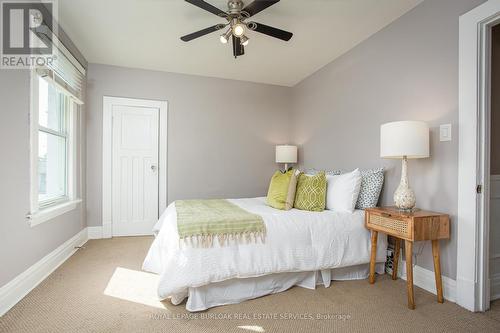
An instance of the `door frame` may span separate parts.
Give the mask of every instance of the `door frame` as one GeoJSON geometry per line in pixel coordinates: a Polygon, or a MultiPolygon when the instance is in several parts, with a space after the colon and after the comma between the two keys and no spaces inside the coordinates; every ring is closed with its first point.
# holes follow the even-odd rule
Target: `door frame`
{"type": "Polygon", "coordinates": [[[489,126],[490,110],[490,61],[491,27],[500,22],[500,0],[489,0],[460,17],[459,24],[459,149],[458,172],[458,216],[456,227],[458,231],[457,244],[457,304],[472,311],[486,311],[489,307],[489,218],[490,142],[489,126]],[[476,189],[479,184],[483,187],[479,194],[476,189]]]}
{"type": "Polygon", "coordinates": [[[102,238],[111,238],[113,234],[112,231],[112,223],[113,219],[112,212],[112,181],[113,177],[112,162],[112,105],[134,106],[159,109],[159,150],[158,154],[159,162],[158,168],[159,176],[158,185],[159,183],[158,196],[158,216],[160,216],[167,207],[167,152],[168,148],[167,141],[168,119],[168,101],[141,99],[107,96],[103,96],[103,121],[102,164],[102,172],[103,176],[102,183],[102,238]]]}

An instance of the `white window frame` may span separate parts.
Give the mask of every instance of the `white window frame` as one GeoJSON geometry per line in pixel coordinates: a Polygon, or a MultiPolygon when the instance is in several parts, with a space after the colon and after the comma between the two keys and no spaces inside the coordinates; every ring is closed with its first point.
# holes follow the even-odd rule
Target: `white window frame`
{"type": "MultiPolygon", "coordinates": [[[[77,145],[78,141],[76,136],[78,127],[78,106],[81,102],[59,85],[54,82],[52,82],[59,91],[67,95],[70,99],[69,108],[67,116],[67,131],[68,149],[67,154],[68,158],[67,173],[67,198],[55,201],[49,205],[40,206],[38,188],[38,149],[39,125],[38,84],[39,75],[35,68],[31,73],[30,83],[31,87],[30,92],[30,188],[30,212],[27,216],[30,226],[33,227],[75,209],[81,201],[79,193],[77,191],[79,174],[77,172],[78,160],[77,153],[78,149],[77,145]]],[[[47,80],[50,80],[50,76],[47,80]]]]}

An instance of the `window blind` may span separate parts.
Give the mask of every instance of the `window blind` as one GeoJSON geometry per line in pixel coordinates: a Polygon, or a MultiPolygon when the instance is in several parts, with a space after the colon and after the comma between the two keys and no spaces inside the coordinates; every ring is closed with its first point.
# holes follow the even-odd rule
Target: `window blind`
{"type": "Polygon", "coordinates": [[[59,88],[61,88],[67,92],[73,97],[78,104],[83,104],[83,87],[85,82],[86,70],[71,53],[58,38],[46,25],[43,25],[35,30],[36,35],[46,44],[48,43],[52,44],[53,50],[53,61],[48,61],[47,66],[41,69],[37,69],[40,75],[52,80],[59,88]]]}
{"type": "Polygon", "coordinates": [[[83,104],[82,100],[83,96],[83,87],[85,80],[85,70],[64,46],[61,42],[57,43],[53,43],[55,60],[48,66],[52,72],[52,78],[56,84],[66,90],[74,97],[75,97],[78,103],[83,104]]]}

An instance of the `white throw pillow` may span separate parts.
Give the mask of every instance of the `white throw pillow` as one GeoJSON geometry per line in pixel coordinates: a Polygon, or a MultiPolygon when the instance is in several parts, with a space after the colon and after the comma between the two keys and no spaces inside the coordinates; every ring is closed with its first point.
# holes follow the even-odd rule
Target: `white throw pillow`
{"type": "Polygon", "coordinates": [[[357,201],[360,190],[362,177],[358,168],[352,172],[340,175],[327,175],[326,209],[336,211],[353,212],[357,201]]]}

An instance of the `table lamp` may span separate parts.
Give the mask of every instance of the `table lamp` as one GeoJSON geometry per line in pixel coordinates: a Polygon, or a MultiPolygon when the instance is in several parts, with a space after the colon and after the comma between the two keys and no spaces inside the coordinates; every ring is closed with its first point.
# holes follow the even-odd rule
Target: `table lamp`
{"type": "Polygon", "coordinates": [[[426,158],[429,157],[429,127],[425,122],[419,121],[400,121],[396,122],[392,122],[381,125],[380,144],[380,157],[388,159],[402,159],[401,181],[394,194],[394,201],[396,206],[402,210],[411,210],[415,207],[416,199],[414,192],[409,186],[408,173],[408,159],[426,158]]]}
{"type": "Polygon", "coordinates": [[[277,145],[276,148],[275,155],[276,163],[284,163],[285,165],[285,171],[289,170],[288,169],[288,163],[297,163],[297,146],[287,145],[277,145]]]}

